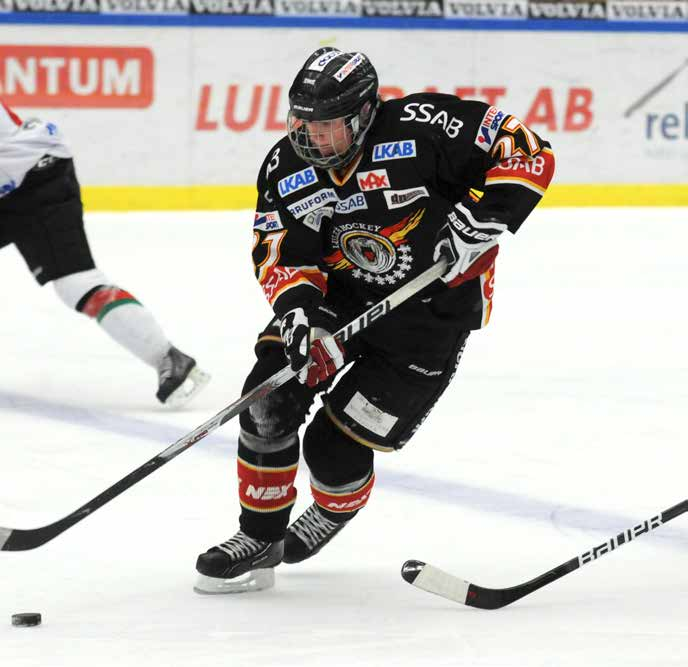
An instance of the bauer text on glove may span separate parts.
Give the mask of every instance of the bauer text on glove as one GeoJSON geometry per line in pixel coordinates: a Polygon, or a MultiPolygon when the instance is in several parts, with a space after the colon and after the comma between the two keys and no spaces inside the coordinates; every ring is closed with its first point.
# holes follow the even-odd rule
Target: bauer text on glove
{"type": "Polygon", "coordinates": [[[484,216],[479,221],[461,201],[448,213],[446,222],[438,232],[432,260],[437,261],[442,257],[446,259],[449,267],[442,280],[452,287],[478,276],[488,269],[498,253],[498,236],[507,229],[507,225],[496,217],[484,216]]]}

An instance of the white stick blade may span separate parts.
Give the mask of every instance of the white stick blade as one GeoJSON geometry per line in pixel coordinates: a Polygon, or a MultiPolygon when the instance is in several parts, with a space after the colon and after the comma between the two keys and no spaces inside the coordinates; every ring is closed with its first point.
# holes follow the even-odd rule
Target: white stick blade
{"type": "Polygon", "coordinates": [[[434,566],[420,561],[407,561],[402,568],[402,575],[404,579],[413,585],[425,591],[465,605],[468,592],[469,582],[449,574],[434,566]]]}

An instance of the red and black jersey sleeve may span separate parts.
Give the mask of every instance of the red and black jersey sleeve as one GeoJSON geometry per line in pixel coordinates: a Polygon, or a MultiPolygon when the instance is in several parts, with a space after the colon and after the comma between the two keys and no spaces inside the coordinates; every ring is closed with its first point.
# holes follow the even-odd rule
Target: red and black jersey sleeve
{"type": "Polygon", "coordinates": [[[310,308],[322,303],[327,287],[327,273],[320,268],[322,245],[319,233],[293,217],[278,195],[276,185],[280,174],[284,173],[283,165],[289,146],[281,141],[268,155],[261,168],[257,181],[258,197],[254,219],[254,235],[252,255],[256,277],[267,299],[277,316],[281,318],[288,311],[297,307],[310,308]]]}
{"type": "Polygon", "coordinates": [[[483,192],[463,202],[470,206],[476,218],[498,216],[506,222],[510,231],[515,233],[541,199],[550,183],[554,173],[555,160],[550,144],[527,127],[515,116],[481,102],[473,101],[456,101],[464,107],[463,117],[467,119],[461,131],[468,134],[472,141],[467,164],[465,153],[455,154],[459,150],[464,151],[467,146],[447,141],[442,142],[440,166],[445,178],[452,179],[456,165],[465,165],[465,173],[470,174],[471,187],[483,192]]]}

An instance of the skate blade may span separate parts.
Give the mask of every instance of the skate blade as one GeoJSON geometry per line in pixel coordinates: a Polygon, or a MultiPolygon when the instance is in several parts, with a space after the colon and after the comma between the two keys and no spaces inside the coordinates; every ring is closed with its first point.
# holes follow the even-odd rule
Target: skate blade
{"type": "Polygon", "coordinates": [[[203,390],[209,382],[211,378],[210,374],[202,370],[195,366],[190,372],[184,381],[167,399],[164,404],[167,407],[174,409],[184,406],[203,390]]]}
{"type": "Polygon", "coordinates": [[[273,587],[275,579],[273,568],[267,568],[254,570],[235,578],[227,579],[206,576],[206,575],[199,574],[193,590],[200,594],[230,594],[261,591],[273,587]]]}

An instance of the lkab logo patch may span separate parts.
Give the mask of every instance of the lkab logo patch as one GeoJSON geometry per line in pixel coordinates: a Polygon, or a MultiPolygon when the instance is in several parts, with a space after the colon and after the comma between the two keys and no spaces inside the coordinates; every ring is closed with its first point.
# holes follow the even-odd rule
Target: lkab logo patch
{"type": "Polygon", "coordinates": [[[375,162],[398,159],[411,158],[416,157],[416,145],[415,140],[402,140],[400,141],[383,143],[374,145],[372,153],[372,161],[375,162]]]}
{"type": "Polygon", "coordinates": [[[278,189],[281,196],[284,197],[290,194],[308,186],[318,181],[316,173],[313,167],[309,167],[301,171],[289,175],[282,179],[278,183],[278,189]]]}

